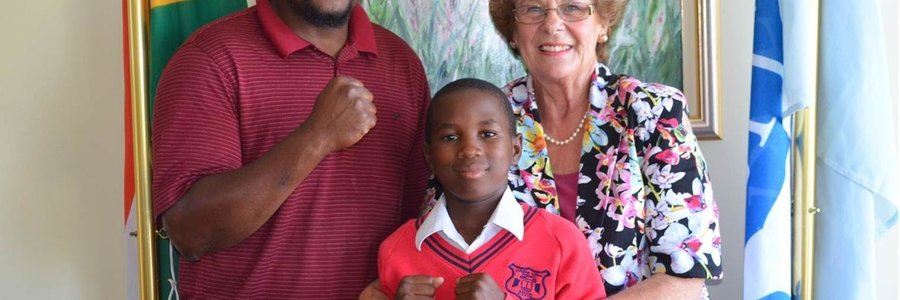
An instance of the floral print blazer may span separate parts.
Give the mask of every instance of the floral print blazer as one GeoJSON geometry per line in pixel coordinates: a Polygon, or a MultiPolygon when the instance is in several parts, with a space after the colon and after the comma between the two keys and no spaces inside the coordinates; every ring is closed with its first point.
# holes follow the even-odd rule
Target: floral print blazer
{"type": "MultiPolygon", "coordinates": [[[[607,293],[613,294],[656,273],[664,273],[680,277],[718,279],[722,275],[718,213],[707,171],[707,166],[689,123],[683,94],[677,89],[659,84],[645,83],[626,76],[613,75],[605,65],[599,63],[590,90],[590,111],[582,141],[582,150],[576,214],[576,224],[584,234],[601,272],[607,293]]],[[[510,186],[518,200],[559,214],[559,202],[537,103],[532,97],[530,77],[524,77],[513,81],[504,87],[517,118],[517,128],[523,139],[523,152],[517,165],[510,170],[510,186]]]]}

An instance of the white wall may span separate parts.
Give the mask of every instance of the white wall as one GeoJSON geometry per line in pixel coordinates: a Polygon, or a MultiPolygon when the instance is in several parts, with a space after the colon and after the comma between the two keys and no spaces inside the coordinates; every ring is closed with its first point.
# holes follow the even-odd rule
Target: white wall
{"type": "Polygon", "coordinates": [[[121,9],[119,1],[86,0],[82,1],[45,0],[41,1],[6,1],[0,13],[0,135],[0,296],[5,299],[122,299],[125,292],[123,226],[123,90],[121,9]]]}
{"type": "Polygon", "coordinates": [[[712,181],[720,213],[720,224],[722,228],[722,245],[724,268],[724,280],[709,286],[711,296],[715,299],[738,299],[742,298],[745,204],[747,165],[747,150],[753,23],[753,18],[755,7],[754,0],[742,1],[719,1],[719,47],[721,52],[720,63],[721,77],[723,85],[721,89],[724,137],[721,141],[713,141],[701,142],[701,146],[710,167],[712,181]]]}

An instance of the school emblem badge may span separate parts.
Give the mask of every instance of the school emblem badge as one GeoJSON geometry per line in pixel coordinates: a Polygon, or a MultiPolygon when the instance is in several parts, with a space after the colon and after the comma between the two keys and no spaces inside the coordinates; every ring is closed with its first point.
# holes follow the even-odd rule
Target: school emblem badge
{"type": "Polygon", "coordinates": [[[539,271],[531,268],[518,266],[511,263],[508,267],[512,273],[505,283],[505,288],[510,295],[514,295],[519,299],[523,300],[534,299],[543,299],[547,294],[546,278],[550,275],[550,271],[539,271]]]}

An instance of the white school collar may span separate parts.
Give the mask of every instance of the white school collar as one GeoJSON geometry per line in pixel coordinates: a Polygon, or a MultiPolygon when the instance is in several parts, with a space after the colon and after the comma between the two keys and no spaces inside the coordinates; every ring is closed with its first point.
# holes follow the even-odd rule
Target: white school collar
{"type": "MultiPolygon", "coordinates": [[[[500,231],[500,229],[504,229],[513,234],[517,239],[521,241],[524,235],[524,211],[520,205],[513,196],[511,190],[507,187],[502,196],[496,208],[489,219],[483,231],[471,246],[471,251],[466,251],[470,253],[488,241],[500,231]]],[[[416,236],[415,241],[417,249],[421,252],[421,246],[425,239],[433,234],[443,232],[443,236],[449,238],[459,246],[467,245],[458,232],[453,224],[446,207],[446,201],[443,194],[435,204],[432,210],[427,216],[416,232],[416,236]]]]}

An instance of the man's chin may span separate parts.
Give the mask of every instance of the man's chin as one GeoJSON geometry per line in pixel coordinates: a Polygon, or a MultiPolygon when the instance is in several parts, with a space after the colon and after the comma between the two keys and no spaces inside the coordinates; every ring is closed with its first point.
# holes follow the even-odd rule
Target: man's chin
{"type": "Polygon", "coordinates": [[[349,20],[349,15],[345,16],[327,16],[323,18],[304,18],[307,22],[314,25],[318,27],[327,27],[332,28],[341,27],[347,24],[349,20]]]}
{"type": "Polygon", "coordinates": [[[312,0],[294,0],[288,2],[295,15],[299,16],[306,22],[317,27],[340,27],[347,24],[355,1],[348,1],[346,6],[342,8],[321,8],[312,3],[312,0]]]}

